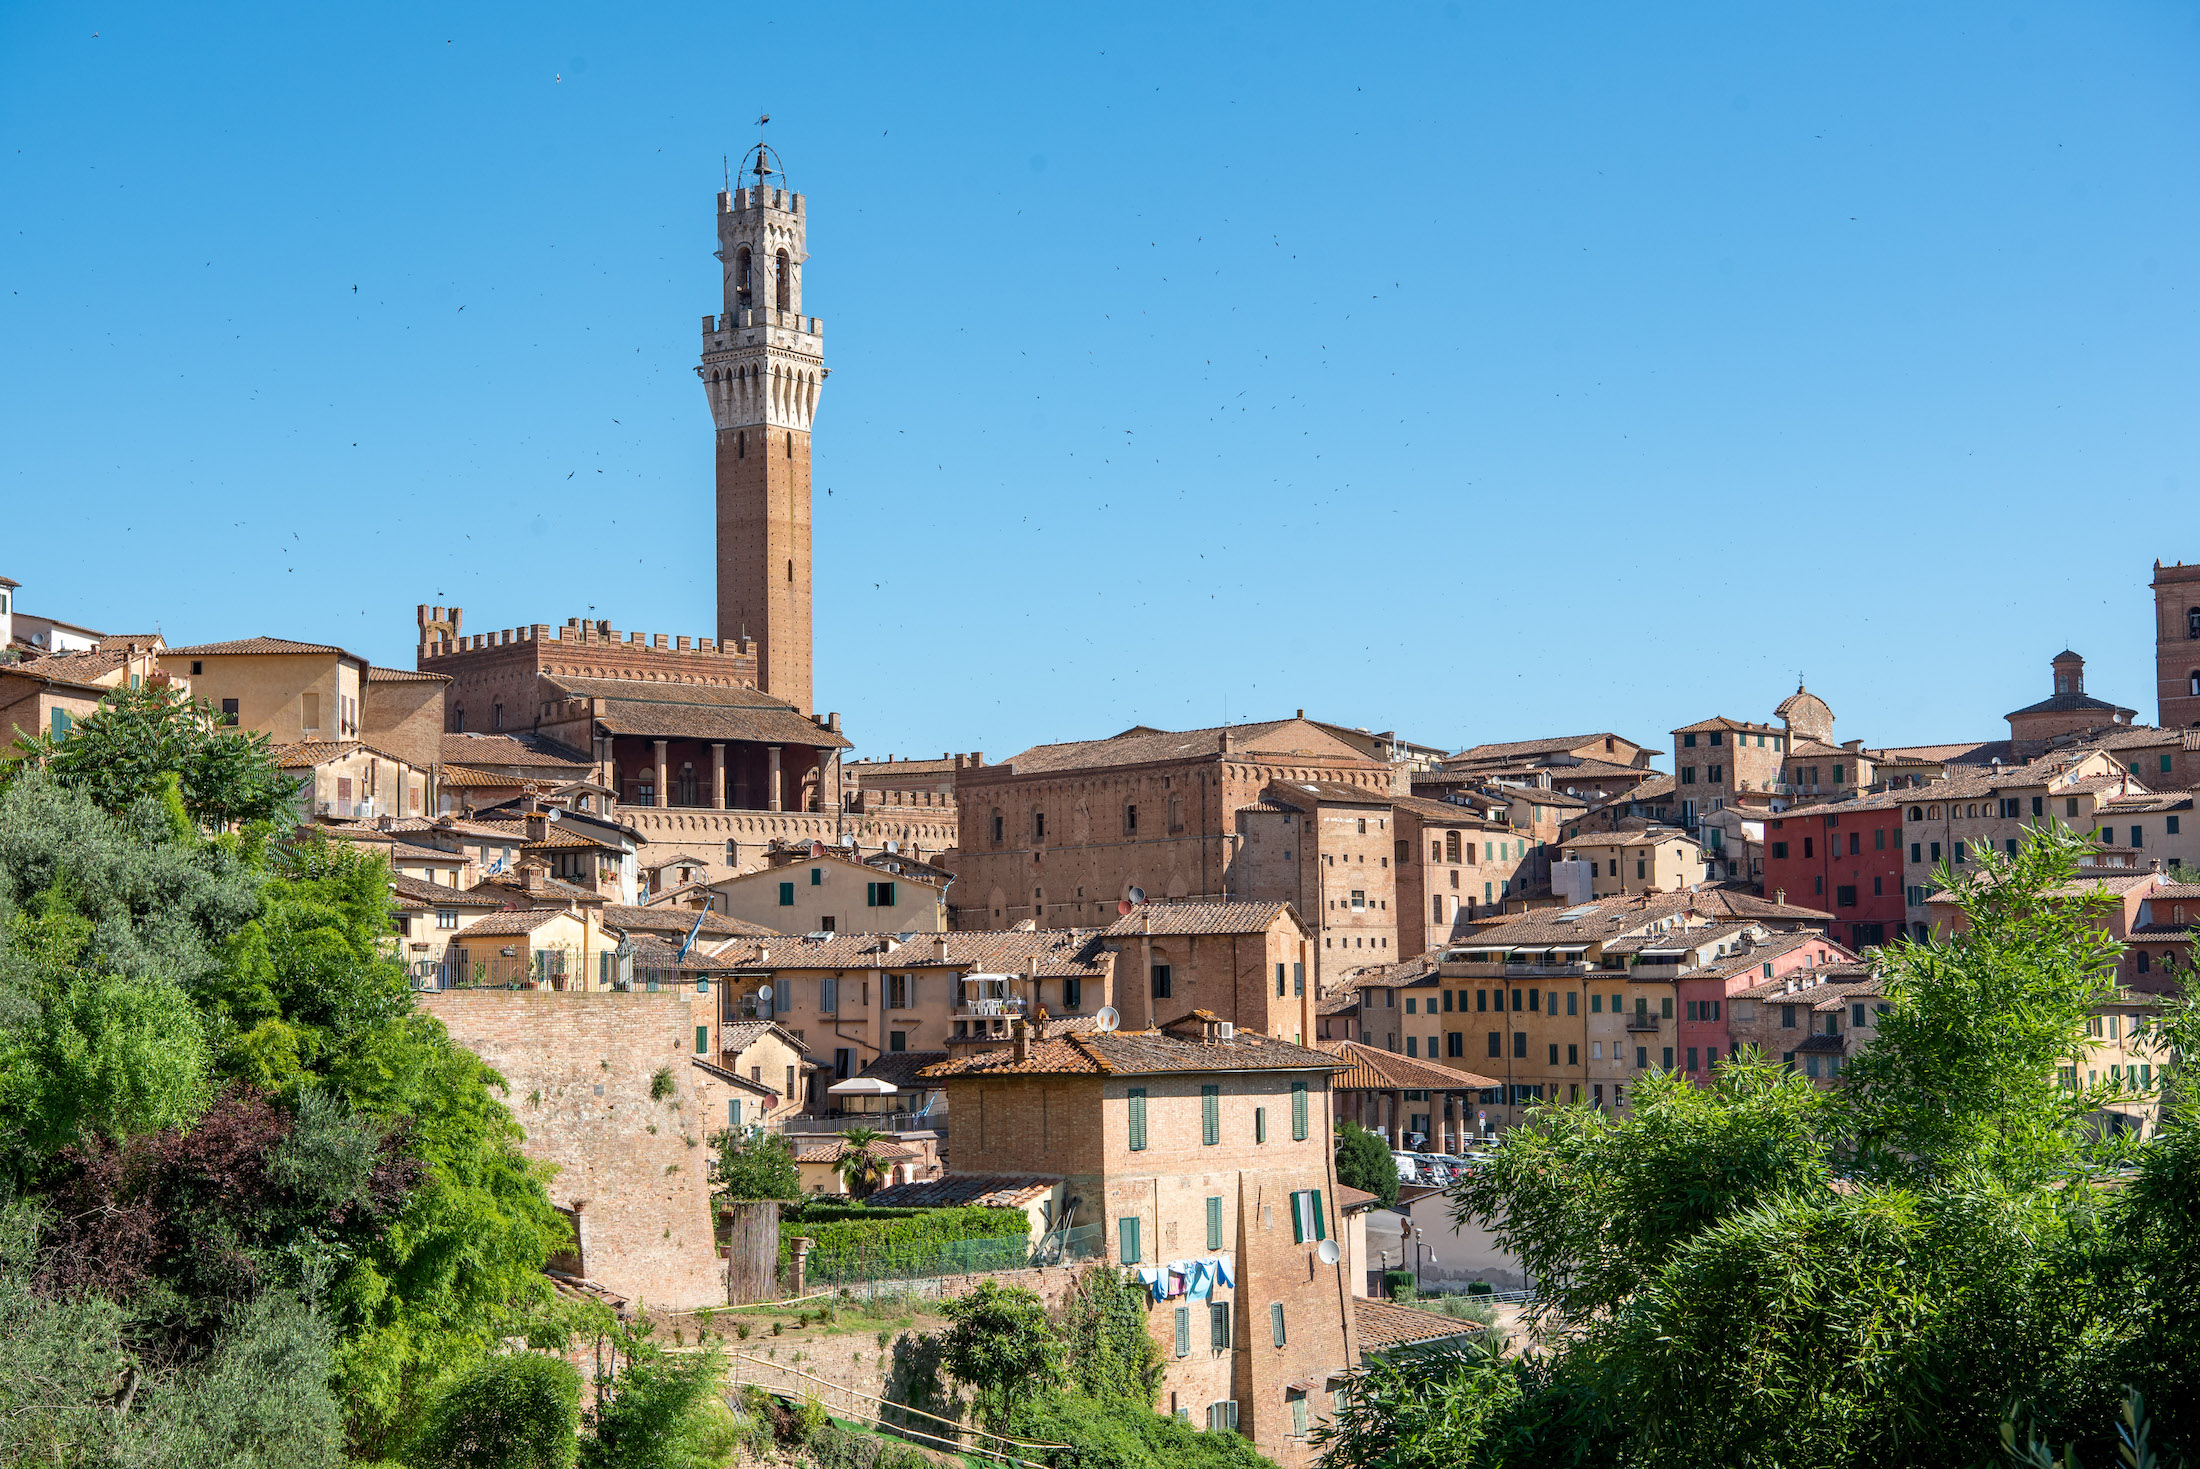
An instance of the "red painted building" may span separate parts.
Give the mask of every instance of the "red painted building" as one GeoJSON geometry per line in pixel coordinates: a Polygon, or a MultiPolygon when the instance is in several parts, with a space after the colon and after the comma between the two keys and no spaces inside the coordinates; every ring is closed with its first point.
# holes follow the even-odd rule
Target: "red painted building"
{"type": "Polygon", "coordinates": [[[1794,971],[1853,962],[1856,956],[1815,930],[1806,929],[1796,932],[1770,934],[1727,957],[1682,974],[1676,983],[1679,1006],[1677,1062],[1695,1084],[1709,1085],[1716,1063],[1732,1056],[1734,1045],[1729,1028],[1731,997],[1794,971]]]}
{"type": "Polygon", "coordinates": [[[1913,792],[1896,792],[1786,811],[1765,820],[1763,889],[1766,896],[1825,910],[1833,916],[1828,935],[1856,952],[1901,937],[1905,918],[1901,822],[1904,796],[1916,797],[1913,792]]]}

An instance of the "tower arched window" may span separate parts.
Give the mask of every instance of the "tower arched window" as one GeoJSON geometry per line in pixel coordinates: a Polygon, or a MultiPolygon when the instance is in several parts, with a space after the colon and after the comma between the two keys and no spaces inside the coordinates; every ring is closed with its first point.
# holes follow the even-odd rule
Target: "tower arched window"
{"type": "Polygon", "coordinates": [[[791,310],[791,265],[788,253],[782,249],[777,253],[776,262],[775,300],[776,308],[782,311],[791,310]]]}
{"type": "Polygon", "coordinates": [[[462,704],[454,705],[453,714],[453,732],[463,733],[465,729],[465,712],[462,704]]]}
{"type": "Polygon", "coordinates": [[[2200,639],[2200,607],[2195,607],[2188,610],[2187,616],[2188,626],[2188,638],[2195,639],[2200,639]]]}
{"type": "Polygon", "coordinates": [[[2196,669],[2188,675],[2188,692],[2195,696],[2200,696],[2200,669],[2196,669]]]}
{"type": "Polygon", "coordinates": [[[743,305],[749,304],[751,297],[751,253],[748,247],[744,246],[738,250],[736,258],[735,279],[738,301],[743,305]]]}
{"type": "Polygon", "coordinates": [[[493,705],[493,729],[502,730],[502,705],[500,700],[493,705]]]}

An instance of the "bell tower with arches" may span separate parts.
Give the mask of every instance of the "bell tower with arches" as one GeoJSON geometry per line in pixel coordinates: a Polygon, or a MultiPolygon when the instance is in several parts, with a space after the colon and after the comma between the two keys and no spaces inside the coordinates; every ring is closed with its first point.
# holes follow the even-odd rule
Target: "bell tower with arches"
{"type": "Polygon", "coordinates": [[[718,637],[723,641],[754,639],[760,687],[808,714],[812,703],[811,428],[824,377],[821,321],[803,313],[806,224],[805,196],[788,190],[777,153],[760,142],[744,157],[743,185],[718,194],[717,229],[723,284],[723,312],[703,318],[701,364],[697,367],[711,409],[715,438],[718,637]]]}

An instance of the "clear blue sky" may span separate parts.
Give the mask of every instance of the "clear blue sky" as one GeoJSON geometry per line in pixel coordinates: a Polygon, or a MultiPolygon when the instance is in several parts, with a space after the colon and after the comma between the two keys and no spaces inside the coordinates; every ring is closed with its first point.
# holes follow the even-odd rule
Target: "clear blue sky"
{"type": "Polygon", "coordinates": [[[1613,727],[1641,741],[1711,712],[1764,718],[1804,669],[1850,735],[1876,743],[1997,735],[2002,712],[2048,693],[2047,658],[2068,643],[2089,656],[2089,688],[2153,714],[2148,578],[2152,558],[2199,560],[2200,12],[2193,5],[1429,6],[183,6],[0,4],[0,563],[32,610],[189,641],[263,633],[332,641],[409,666],[415,602],[463,603],[470,631],[591,614],[628,630],[713,632],[710,422],[693,372],[700,315],[718,306],[712,196],[761,112],[811,210],[809,297],[834,371],[815,435],[818,694],[871,754],[977,749],[1292,711],[1448,744],[1613,727]]]}

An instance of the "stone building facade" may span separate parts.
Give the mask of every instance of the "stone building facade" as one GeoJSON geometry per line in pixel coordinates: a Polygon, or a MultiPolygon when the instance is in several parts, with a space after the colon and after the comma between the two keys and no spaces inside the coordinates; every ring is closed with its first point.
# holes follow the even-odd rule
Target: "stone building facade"
{"type": "Polygon", "coordinates": [[[423,994],[419,1002],[508,1083],[508,1104],[525,1133],[525,1155],[557,1168],[547,1185],[551,1198],[576,1231],[579,1274],[630,1300],[666,1308],[693,1308],[727,1301],[726,1276],[715,1245],[707,1137],[725,1126],[729,1102],[750,1092],[696,1060],[695,1027],[715,1021],[715,997],[668,989],[657,993],[459,990],[423,994]],[[658,1097],[660,1072],[671,1076],[670,1093],[658,1097]]]}
{"type": "Polygon", "coordinates": [[[1302,845],[1278,846],[1259,863],[1260,879],[1241,886],[1233,876],[1241,842],[1237,813],[1259,804],[1272,781],[1329,782],[1388,796],[1396,787],[1395,767],[1365,756],[1307,720],[1288,720],[1173,733],[1139,725],[1110,738],[1039,746],[1000,763],[967,763],[956,772],[956,803],[962,843],[950,862],[959,879],[951,894],[958,929],[1007,928],[1026,921],[1050,928],[1113,921],[1117,905],[1136,886],[1150,899],[1270,897],[1291,901],[1311,924],[1321,925],[1310,888],[1290,876],[1302,845]]]}
{"type": "Polygon", "coordinates": [[[922,1074],[947,1088],[956,1129],[950,1172],[1063,1178],[1070,1223],[1101,1225],[1110,1260],[1163,1287],[1160,1300],[1149,1295],[1148,1327],[1164,1358],[1160,1409],[1208,1427],[1233,1427],[1281,1466],[1310,1466],[1316,1457],[1309,1434],[1334,1408],[1334,1392],[1359,1357],[1330,1138],[1330,1078],[1345,1064],[1319,1051],[1242,1033],[1224,1040],[1215,1021],[1186,1016],[1157,1030],[1029,1041],[940,1063],[922,1074]],[[1192,1266],[1225,1264],[1230,1284],[1196,1274],[1192,1266]],[[1169,1284],[1172,1267],[1193,1286],[1178,1292],[1169,1284]]]}
{"type": "Polygon", "coordinates": [[[2188,566],[2181,562],[2168,566],[2156,560],[2151,587],[2155,594],[2155,654],[2159,726],[2172,730],[2200,729],[2200,563],[2188,566]]]}

